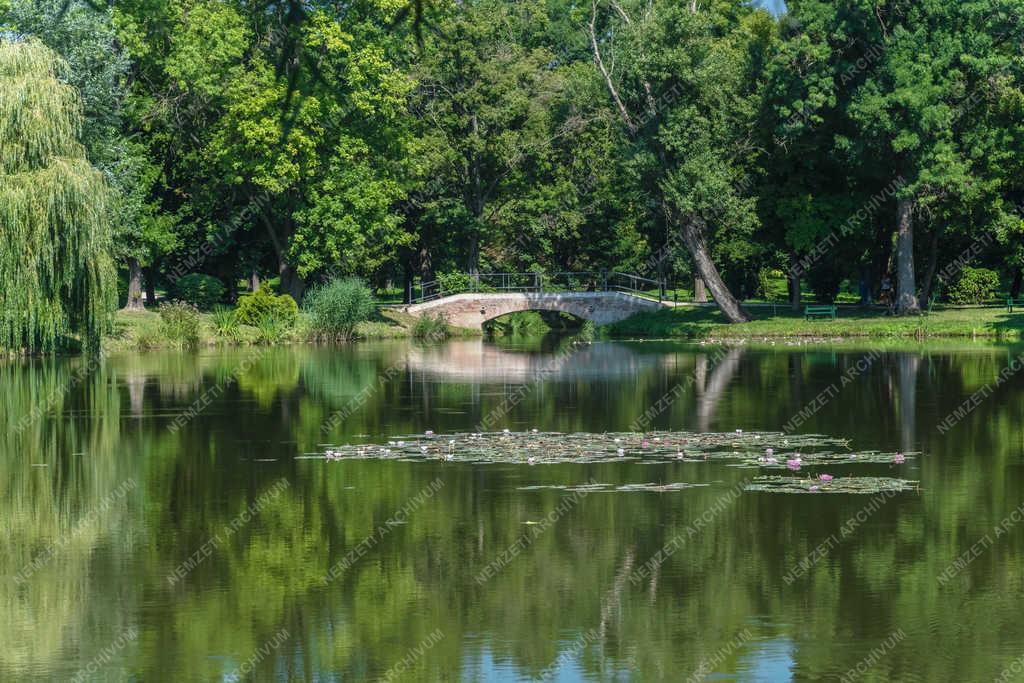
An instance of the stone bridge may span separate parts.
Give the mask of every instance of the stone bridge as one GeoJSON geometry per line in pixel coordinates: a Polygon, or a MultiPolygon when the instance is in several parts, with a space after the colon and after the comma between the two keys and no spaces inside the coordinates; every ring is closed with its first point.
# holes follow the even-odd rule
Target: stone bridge
{"type": "Polygon", "coordinates": [[[420,303],[401,306],[397,309],[417,317],[425,315],[443,315],[452,326],[477,330],[481,330],[485,322],[509,313],[525,311],[550,311],[566,313],[602,325],[620,321],[638,312],[658,310],[666,305],[658,301],[619,291],[597,291],[593,292],[514,292],[498,293],[464,292],[420,303]]]}

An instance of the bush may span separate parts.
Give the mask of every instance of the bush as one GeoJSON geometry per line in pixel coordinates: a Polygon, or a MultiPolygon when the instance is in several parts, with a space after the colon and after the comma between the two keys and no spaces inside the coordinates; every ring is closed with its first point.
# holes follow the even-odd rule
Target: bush
{"type": "Polygon", "coordinates": [[[443,315],[439,314],[432,316],[428,314],[418,318],[411,329],[411,333],[413,337],[420,340],[439,341],[448,338],[451,334],[451,330],[447,320],[443,315]]]}
{"type": "Polygon", "coordinates": [[[295,324],[298,314],[298,307],[294,299],[287,294],[275,295],[268,284],[263,284],[257,292],[240,296],[238,301],[237,312],[238,323],[258,327],[263,319],[273,314],[278,322],[289,327],[295,324]]]}
{"type": "Polygon", "coordinates": [[[175,284],[175,292],[178,299],[196,306],[201,310],[208,310],[221,301],[226,290],[225,285],[216,277],[197,273],[193,273],[181,277],[175,284]]]}
{"type": "Polygon", "coordinates": [[[352,337],[357,324],[368,319],[374,308],[372,292],[364,282],[357,278],[334,279],[325,284],[315,287],[308,292],[304,300],[304,309],[308,315],[311,331],[318,337],[333,339],[348,339],[352,337]]]}
{"type": "Polygon", "coordinates": [[[989,269],[966,267],[961,270],[960,278],[948,291],[950,302],[956,304],[979,304],[994,298],[1000,285],[998,274],[989,269]]]}
{"type": "Polygon", "coordinates": [[[200,317],[198,309],[194,306],[185,302],[175,301],[174,302],[161,304],[159,308],[160,322],[160,330],[166,341],[179,348],[193,348],[199,344],[199,335],[200,317]]]}

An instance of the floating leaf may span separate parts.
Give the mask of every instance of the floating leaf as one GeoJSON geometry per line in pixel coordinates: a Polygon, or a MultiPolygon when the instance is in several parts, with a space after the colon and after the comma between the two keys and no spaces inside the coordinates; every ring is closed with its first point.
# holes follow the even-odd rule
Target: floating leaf
{"type": "Polygon", "coordinates": [[[837,477],[830,481],[824,482],[816,478],[807,478],[777,475],[755,477],[744,489],[745,491],[775,493],[815,494],[830,493],[862,494],[893,493],[918,490],[918,482],[888,477],[837,477]]]}
{"type": "Polygon", "coordinates": [[[328,460],[368,458],[381,459],[423,458],[476,463],[511,463],[544,464],[571,462],[582,463],[616,461],[677,462],[701,462],[711,460],[740,461],[748,465],[756,465],[756,458],[768,448],[780,452],[811,454],[816,450],[848,447],[847,440],[819,435],[788,435],[777,432],[724,433],[656,432],[561,433],[555,432],[503,432],[397,435],[385,445],[367,444],[331,447],[325,452],[328,460]]]}

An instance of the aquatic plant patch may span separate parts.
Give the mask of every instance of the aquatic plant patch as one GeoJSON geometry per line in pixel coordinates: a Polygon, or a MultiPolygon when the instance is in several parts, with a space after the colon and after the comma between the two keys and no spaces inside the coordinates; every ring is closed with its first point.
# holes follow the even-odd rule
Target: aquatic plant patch
{"type": "Polygon", "coordinates": [[[572,492],[582,491],[591,492],[663,492],[678,491],[693,488],[709,487],[711,484],[701,483],[676,482],[670,483],[656,483],[650,482],[633,484],[617,485],[601,483],[574,485],[537,485],[517,487],[521,491],[546,490],[562,490],[572,492]]]}
{"type": "Polygon", "coordinates": [[[808,477],[777,475],[755,477],[743,490],[753,492],[799,494],[818,494],[833,493],[856,494],[875,494],[889,492],[918,491],[918,481],[886,477],[857,476],[845,477],[831,477],[824,480],[821,475],[808,477]]]}
{"type": "MultiPolygon", "coordinates": [[[[385,444],[363,444],[327,447],[324,457],[328,460],[359,458],[388,459],[436,459],[473,463],[522,463],[535,465],[571,462],[645,461],[649,462],[726,460],[741,464],[770,466],[785,463],[787,459],[804,458],[810,463],[820,453],[822,463],[834,462],[838,449],[849,447],[847,440],[821,435],[789,435],[778,432],[749,432],[703,433],[661,431],[655,432],[559,433],[533,430],[526,432],[507,431],[442,434],[430,433],[396,436],[385,444]],[[760,464],[757,458],[767,458],[760,464]]],[[[881,462],[872,450],[861,454],[848,452],[840,454],[851,461],[881,462]]]]}

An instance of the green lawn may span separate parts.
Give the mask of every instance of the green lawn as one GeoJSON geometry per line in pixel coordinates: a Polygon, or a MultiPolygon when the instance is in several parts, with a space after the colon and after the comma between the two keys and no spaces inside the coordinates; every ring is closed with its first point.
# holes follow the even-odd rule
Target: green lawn
{"type": "Polygon", "coordinates": [[[778,305],[774,316],[771,307],[760,306],[747,308],[756,319],[748,323],[728,325],[717,309],[709,307],[683,307],[639,314],[607,328],[612,337],[656,337],[753,339],[758,338],[892,338],[977,337],[1019,339],[1024,328],[1024,311],[1011,314],[1003,307],[943,308],[918,316],[896,317],[884,315],[881,311],[865,310],[855,306],[840,307],[837,320],[821,319],[806,321],[803,316],[778,305]]]}

